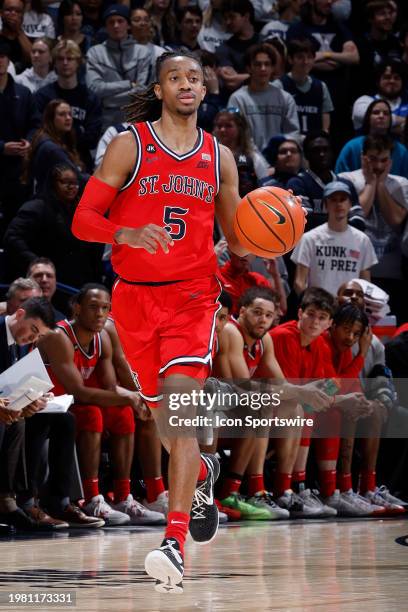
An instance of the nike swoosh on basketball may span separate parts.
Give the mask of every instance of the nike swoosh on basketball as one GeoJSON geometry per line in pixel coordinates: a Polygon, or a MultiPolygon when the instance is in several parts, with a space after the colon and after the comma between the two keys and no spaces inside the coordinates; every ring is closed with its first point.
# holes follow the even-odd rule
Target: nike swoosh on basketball
{"type": "Polygon", "coordinates": [[[257,201],[261,204],[265,206],[277,215],[278,219],[277,226],[286,222],[285,216],[278,210],[269,203],[259,199],[257,201]]]}

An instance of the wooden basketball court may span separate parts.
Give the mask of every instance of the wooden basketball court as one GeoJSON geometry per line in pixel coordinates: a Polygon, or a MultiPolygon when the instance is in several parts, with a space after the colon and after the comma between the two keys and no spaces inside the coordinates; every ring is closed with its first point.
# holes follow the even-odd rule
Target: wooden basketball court
{"type": "Polygon", "coordinates": [[[408,521],[404,519],[310,521],[229,524],[221,527],[216,540],[207,546],[200,546],[188,541],[183,595],[160,595],[154,591],[153,582],[143,572],[143,561],[146,553],[160,543],[162,530],[157,528],[114,528],[91,531],[73,531],[27,538],[19,537],[1,540],[0,609],[29,609],[33,610],[70,609],[83,612],[184,611],[219,611],[260,610],[352,611],[389,612],[408,610],[408,521]],[[19,593],[75,593],[75,605],[17,605],[4,602],[8,591],[19,593]]]}

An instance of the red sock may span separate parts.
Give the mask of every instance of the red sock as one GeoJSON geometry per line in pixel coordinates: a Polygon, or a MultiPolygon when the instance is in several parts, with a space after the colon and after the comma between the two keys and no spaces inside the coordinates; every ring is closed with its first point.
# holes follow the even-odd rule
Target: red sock
{"type": "Polygon", "coordinates": [[[147,502],[150,503],[155,501],[161,493],[165,491],[164,483],[162,476],[158,477],[152,477],[148,478],[148,477],[144,478],[144,482],[146,487],[147,493],[147,502]]]}
{"type": "Polygon", "coordinates": [[[254,495],[259,492],[261,492],[265,490],[264,478],[263,474],[255,474],[249,476],[248,485],[248,495],[252,497],[254,495]]]}
{"type": "Polygon", "coordinates": [[[242,481],[241,479],[235,478],[226,477],[224,480],[221,491],[220,496],[220,500],[224,499],[230,495],[232,493],[238,492],[242,481]]]}
{"type": "Polygon", "coordinates": [[[319,473],[319,480],[320,492],[323,498],[332,496],[336,488],[336,470],[320,470],[319,473]]]}
{"type": "Polygon", "coordinates": [[[374,491],[376,487],[376,472],[372,471],[362,470],[360,477],[360,492],[363,494],[369,491],[374,491]]]}
{"type": "Polygon", "coordinates": [[[200,482],[204,481],[206,478],[208,473],[208,469],[206,464],[201,457],[200,469],[197,480],[200,482]]]}
{"type": "Polygon", "coordinates": [[[127,498],[130,493],[130,479],[118,479],[114,481],[114,503],[116,504],[123,501],[127,498]]]}
{"type": "Polygon", "coordinates": [[[167,518],[167,525],[165,533],[165,538],[172,538],[176,539],[180,547],[181,553],[184,554],[184,545],[188,530],[190,518],[190,515],[186,513],[173,511],[168,513],[167,518]]]}
{"type": "Polygon", "coordinates": [[[340,492],[345,492],[351,489],[352,489],[352,480],[351,473],[338,473],[337,476],[337,481],[338,487],[340,490],[340,492]]]}
{"type": "Polygon", "coordinates": [[[292,477],[292,481],[295,483],[301,483],[305,482],[306,478],[306,472],[304,471],[294,471],[292,477]]]}
{"type": "Polygon", "coordinates": [[[277,497],[280,497],[286,490],[291,489],[292,474],[282,473],[277,471],[275,472],[274,485],[274,492],[277,497]]]}
{"type": "Polygon", "coordinates": [[[83,480],[82,483],[84,492],[85,502],[89,502],[95,496],[99,495],[99,482],[98,478],[89,478],[83,480]]]}

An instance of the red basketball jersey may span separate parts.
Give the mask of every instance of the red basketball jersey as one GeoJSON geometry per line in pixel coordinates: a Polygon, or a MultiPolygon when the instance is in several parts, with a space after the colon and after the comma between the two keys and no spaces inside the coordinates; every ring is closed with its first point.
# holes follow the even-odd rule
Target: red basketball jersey
{"type": "MultiPolygon", "coordinates": [[[[92,352],[89,354],[85,352],[79,343],[73,328],[69,321],[66,320],[58,322],[57,327],[65,332],[74,347],[74,363],[83,378],[85,385],[90,386],[98,386],[96,378],[93,375],[95,368],[101,356],[102,348],[102,343],[100,333],[96,333],[91,344],[92,352]]],[[[52,392],[56,395],[64,394],[66,391],[49,366],[47,366],[47,370],[54,385],[52,392]]]]}
{"type": "Polygon", "coordinates": [[[113,245],[112,262],[115,272],[124,279],[137,282],[159,282],[194,279],[214,274],[216,270],[216,259],[213,246],[214,200],[219,188],[219,146],[214,137],[198,128],[198,141],[190,152],[180,155],[173,152],[159,139],[150,123],[146,122],[133,125],[129,128],[134,135],[138,154],[134,170],[128,181],[117,195],[109,213],[109,220],[123,227],[138,227],[151,223],[166,228],[175,243],[166,255],[159,246],[155,256],[142,249],[134,249],[126,245],[113,245]]]}
{"type": "MultiPolygon", "coordinates": [[[[248,367],[249,372],[251,377],[253,376],[257,368],[261,361],[263,355],[264,349],[263,343],[262,339],[257,339],[252,347],[253,348],[249,348],[244,339],[244,349],[243,352],[245,361],[248,367]]],[[[231,318],[231,321],[236,327],[244,338],[244,335],[241,327],[237,320],[231,318]]]]}

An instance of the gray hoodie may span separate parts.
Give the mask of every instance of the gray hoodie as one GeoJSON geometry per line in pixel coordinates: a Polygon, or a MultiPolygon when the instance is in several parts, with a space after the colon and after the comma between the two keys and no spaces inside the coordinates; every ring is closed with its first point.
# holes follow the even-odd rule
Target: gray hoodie
{"type": "Polygon", "coordinates": [[[124,117],[121,107],[129,102],[129,94],[134,87],[135,82],[137,88],[146,88],[151,78],[151,58],[147,47],[136,43],[131,37],[121,41],[115,41],[108,39],[103,43],[91,47],[87,54],[87,66],[86,81],[89,88],[100,98],[103,108],[103,128],[123,121],[124,117]]]}

